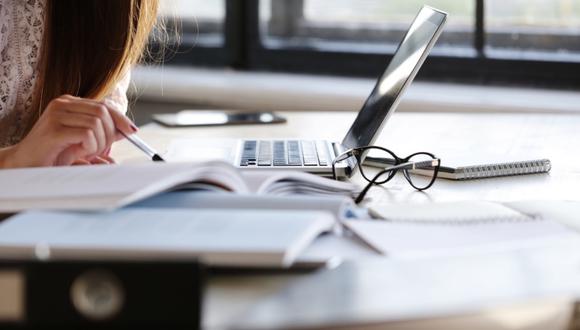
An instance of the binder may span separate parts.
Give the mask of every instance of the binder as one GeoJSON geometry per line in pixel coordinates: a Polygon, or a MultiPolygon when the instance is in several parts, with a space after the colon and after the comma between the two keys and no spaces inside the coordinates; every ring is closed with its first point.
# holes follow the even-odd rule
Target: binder
{"type": "Polygon", "coordinates": [[[200,329],[202,293],[204,278],[204,268],[196,261],[178,261],[174,262],[162,261],[135,262],[73,261],[46,262],[38,261],[0,261],[0,328],[37,329],[52,328],[69,329],[110,329],[146,327],[180,329],[200,329]]]}

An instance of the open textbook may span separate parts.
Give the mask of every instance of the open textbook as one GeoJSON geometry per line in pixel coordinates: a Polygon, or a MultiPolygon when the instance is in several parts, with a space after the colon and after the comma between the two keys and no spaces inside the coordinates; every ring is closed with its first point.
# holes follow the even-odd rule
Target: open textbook
{"type": "Polygon", "coordinates": [[[234,217],[231,210],[201,209],[186,209],[126,208],[110,212],[78,212],[34,211],[24,212],[8,219],[0,224],[0,259],[80,260],[95,259],[133,260],[138,259],[184,259],[198,258],[212,266],[280,267],[289,267],[302,252],[321,233],[331,231],[337,222],[328,212],[310,211],[237,210],[234,217]]]}
{"type": "Polygon", "coordinates": [[[139,201],[130,205],[131,208],[181,209],[211,209],[230,210],[235,213],[238,210],[261,210],[284,211],[325,211],[330,213],[338,220],[342,220],[356,218],[369,218],[367,209],[357,207],[352,199],[342,196],[319,196],[305,195],[288,197],[286,196],[269,196],[242,194],[221,194],[201,192],[177,191],[172,191],[139,201]]]}
{"type": "Polygon", "coordinates": [[[254,172],[245,174],[223,162],[208,162],[204,163],[153,163],[126,165],[17,169],[0,171],[0,213],[16,212],[29,209],[90,210],[115,209],[157,194],[166,191],[180,189],[191,189],[279,196],[298,194],[327,195],[351,195],[357,188],[353,184],[331,180],[309,174],[296,172],[254,172]]]}

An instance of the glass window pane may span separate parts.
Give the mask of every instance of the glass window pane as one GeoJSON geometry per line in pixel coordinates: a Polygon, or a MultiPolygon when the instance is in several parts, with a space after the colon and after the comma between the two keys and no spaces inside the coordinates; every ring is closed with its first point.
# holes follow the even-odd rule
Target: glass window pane
{"type": "Polygon", "coordinates": [[[347,51],[353,51],[352,43],[365,47],[353,50],[372,51],[371,46],[379,51],[390,52],[400,41],[421,7],[426,4],[450,13],[450,19],[437,47],[441,48],[472,48],[475,11],[475,0],[309,0],[297,1],[279,0],[263,0],[260,5],[264,42],[284,42],[288,45],[303,46],[332,45],[339,47],[342,45],[347,51]]]}
{"type": "Polygon", "coordinates": [[[530,52],[544,53],[549,52],[553,56],[579,55],[580,51],[580,44],[578,40],[580,33],[580,0],[486,0],[486,12],[487,43],[490,49],[510,51],[516,51],[521,53],[530,52]]]}
{"type": "Polygon", "coordinates": [[[178,17],[190,19],[208,20],[219,21],[224,19],[225,15],[225,0],[163,0],[159,2],[160,7],[159,10],[161,16],[172,16],[177,15],[178,17]]]}
{"type": "Polygon", "coordinates": [[[177,25],[177,30],[182,34],[181,38],[181,42],[207,45],[222,45],[224,41],[223,30],[224,32],[225,10],[225,0],[160,0],[159,14],[165,21],[171,33],[177,25]]]}

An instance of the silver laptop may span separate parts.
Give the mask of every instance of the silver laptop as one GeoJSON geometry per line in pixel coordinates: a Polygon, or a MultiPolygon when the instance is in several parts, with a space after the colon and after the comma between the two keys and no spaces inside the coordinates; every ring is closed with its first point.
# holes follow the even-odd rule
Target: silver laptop
{"type": "MultiPolygon", "coordinates": [[[[299,170],[322,175],[332,175],[332,162],[335,157],[346,150],[357,147],[372,145],[382,130],[389,117],[393,114],[406,88],[410,85],[441,33],[447,18],[447,14],[438,10],[425,6],[420,11],[399,46],[386,70],[377,83],[342,142],[307,140],[244,140],[239,142],[235,155],[234,166],[245,169],[254,169],[299,170]]],[[[337,175],[344,177],[349,177],[356,171],[356,164],[346,162],[337,165],[337,175]]]]}

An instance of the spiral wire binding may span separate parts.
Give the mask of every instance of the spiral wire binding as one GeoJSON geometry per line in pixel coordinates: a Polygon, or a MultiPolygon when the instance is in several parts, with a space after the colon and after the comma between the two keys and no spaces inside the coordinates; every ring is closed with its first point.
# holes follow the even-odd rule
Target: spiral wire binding
{"type": "Polygon", "coordinates": [[[523,223],[542,222],[547,220],[539,214],[528,214],[522,213],[515,215],[508,216],[502,215],[490,215],[462,218],[435,218],[427,220],[425,219],[419,219],[407,218],[403,219],[389,218],[385,219],[386,222],[392,224],[420,225],[445,226],[464,226],[468,227],[482,225],[504,224],[509,223],[523,223]]]}
{"type": "Polygon", "coordinates": [[[538,160],[519,162],[513,162],[493,165],[471,166],[462,168],[458,174],[460,179],[466,180],[471,179],[475,179],[496,177],[544,173],[551,171],[551,163],[547,158],[542,160],[538,160]]]}

